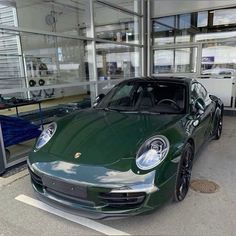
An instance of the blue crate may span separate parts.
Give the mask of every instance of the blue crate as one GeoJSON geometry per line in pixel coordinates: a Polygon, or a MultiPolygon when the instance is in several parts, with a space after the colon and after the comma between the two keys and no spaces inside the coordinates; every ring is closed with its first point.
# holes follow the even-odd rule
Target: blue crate
{"type": "Polygon", "coordinates": [[[40,127],[20,118],[6,116],[0,115],[0,119],[3,136],[4,146],[6,147],[17,144],[35,138],[39,136],[41,132],[40,127]]]}

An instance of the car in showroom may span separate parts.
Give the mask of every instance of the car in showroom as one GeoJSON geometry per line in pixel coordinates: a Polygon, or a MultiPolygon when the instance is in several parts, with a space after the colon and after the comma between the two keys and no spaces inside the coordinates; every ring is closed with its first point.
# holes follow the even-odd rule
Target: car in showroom
{"type": "Polygon", "coordinates": [[[27,160],[33,187],[39,197],[53,205],[73,210],[82,215],[93,218],[122,217],[148,212],[157,208],[169,199],[173,199],[178,202],[184,199],[189,189],[192,167],[194,158],[204,143],[213,138],[219,139],[222,131],[223,113],[223,104],[221,100],[213,95],[209,95],[204,87],[195,79],[174,77],[160,78],[139,78],[126,80],[113,87],[106,95],[99,95],[96,102],[92,108],[82,110],[68,115],[50,124],[43,130],[27,160]]]}

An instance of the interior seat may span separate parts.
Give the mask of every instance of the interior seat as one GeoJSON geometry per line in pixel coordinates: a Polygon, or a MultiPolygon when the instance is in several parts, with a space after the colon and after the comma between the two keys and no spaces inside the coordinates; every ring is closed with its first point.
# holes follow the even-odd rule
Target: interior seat
{"type": "Polygon", "coordinates": [[[135,106],[137,110],[138,108],[145,109],[150,108],[154,106],[155,104],[155,99],[152,93],[146,90],[142,90],[144,91],[140,92],[138,99],[135,106]]]}

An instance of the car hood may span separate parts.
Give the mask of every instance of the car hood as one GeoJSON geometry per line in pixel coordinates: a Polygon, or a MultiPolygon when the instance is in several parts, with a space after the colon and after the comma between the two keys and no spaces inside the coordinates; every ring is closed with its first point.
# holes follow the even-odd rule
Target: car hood
{"type": "Polygon", "coordinates": [[[181,119],[182,115],[163,115],[143,114],[121,113],[113,111],[107,111],[92,109],[79,112],[58,121],[58,125],[56,133],[47,145],[42,150],[51,154],[56,157],[57,160],[62,160],[71,163],[90,165],[108,165],[117,162],[122,159],[127,158],[134,158],[141,144],[149,137],[162,133],[181,119]],[[77,158],[75,158],[76,153],[82,154],[77,158]]]}

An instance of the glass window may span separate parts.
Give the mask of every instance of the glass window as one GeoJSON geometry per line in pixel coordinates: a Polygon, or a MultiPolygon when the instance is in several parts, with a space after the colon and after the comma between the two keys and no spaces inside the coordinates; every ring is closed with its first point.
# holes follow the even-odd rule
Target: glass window
{"type": "Polygon", "coordinates": [[[0,56],[0,89],[13,89],[17,87],[20,88],[25,87],[25,81],[23,67],[22,61],[22,57],[21,56],[1,55],[0,56]]]}
{"type": "Polygon", "coordinates": [[[134,43],[139,44],[141,39],[140,32],[140,17],[130,14],[128,14],[122,11],[114,9],[114,8],[107,7],[102,4],[95,3],[94,6],[95,7],[94,16],[95,27],[96,37],[103,39],[119,42],[134,43]]]}
{"type": "Polygon", "coordinates": [[[0,25],[11,26],[18,26],[17,21],[16,9],[15,7],[10,5],[10,3],[9,2],[7,6],[7,3],[0,3],[0,25]]]}
{"type": "Polygon", "coordinates": [[[187,43],[191,41],[191,36],[189,35],[182,35],[180,36],[176,36],[175,41],[176,39],[176,43],[187,43]]]}
{"type": "Polygon", "coordinates": [[[163,50],[154,50],[154,64],[153,73],[156,74],[166,73],[170,73],[174,72],[174,50],[172,49],[169,50],[167,49],[163,50]]]}
{"type": "Polygon", "coordinates": [[[167,17],[162,17],[155,20],[154,21],[154,32],[159,32],[168,30],[172,30],[176,27],[175,20],[175,16],[169,16],[167,17]]]}
{"type": "Polygon", "coordinates": [[[154,19],[152,23],[153,25],[153,30],[152,34],[153,40],[153,44],[156,45],[170,44],[177,43],[189,42],[192,41],[191,34],[192,34],[190,28],[191,30],[192,25],[191,24],[191,14],[189,13],[190,14],[185,14],[174,16],[163,17],[156,19],[154,19]]]}
{"type": "Polygon", "coordinates": [[[176,69],[175,72],[188,73],[192,73],[196,72],[196,63],[197,49],[195,48],[178,48],[180,49],[175,49],[175,65],[176,69]]]}
{"type": "Polygon", "coordinates": [[[141,77],[141,61],[140,57],[141,53],[141,49],[137,47],[131,47],[129,46],[105,43],[97,43],[96,48],[97,62],[98,80],[123,79],[131,78],[136,77],[141,77]]]}
{"type": "Polygon", "coordinates": [[[198,42],[217,41],[219,39],[234,39],[236,36],[236,31],[233,31],[229,32],[216,32],[200,34],[196,35],[195,38],[196,42],[198,42]]]}
{"type": "Polygon", "coordinates": [[[20,41],[19,33],[11,31],[4,30],[0,30],[0,54],[5,55],[17,55],[21,54],[21,50],[20,41]]]}
{"type": "Polygon", "coordinates": [[[174,43],[174,30],[173,30],[175,27],[175,19],[172,15],[172,17],[164,17],[153,20],[152,25],[153,23],[153,30],[152,34],[153,40],[153,44],[161,45],[174,43]]]}
{"type": "Polygon", "coordinates": [[[186,29],[191,28],[191,14],[181,14],[183,15],[179,15],[179,23],[178,28],[181,29],[186,29]]]}
{"type": "Polygon", "coordinates": [[[177,48],[179,49],[174,49],[154,50],[154,65],[153,72],[154,74],[169,73],[195,73],[196,71],[196,66],[197,48],[177,48]]]}
{"type": "Polygon", "coordinates": [[[89,65],[87,47],[88,49],[88,45],[87,41],[52,36],[31,34],[25,33],[21,35],[22,47],[24,54],[26,64],[27,72],[27,78],[29,86],[34,87],[36,86],[51,85],[84,82],[88,81],[90,76],[89,72],[91,68],[89,65]]]}
{"type": "Polygon", "coordinates": [[[163,35],[163,37],[161,36],[153,39],[153,44],[158,45],[173,44],[175,39],[174,35],[173,37],[173,32],[169,32],[168,34],[163,35]]]}
{"type": "Polygon", "coordinates": [[[236,65],[235,61],[236,49],[236,42],[234,41],[227,41],[229,42],[211,43],[204,43],[202,49],[202,57],[201,72],[204,77],[215,78],[219,77],[224,78],[230,78],[230,77],[235,75],[236,73],[236,65]]]}
{"type": "Polygon", "coordinates": [[[208,11],[196,12],[185,14],[157,18],[152,20],[152,41],[154,45],[159,45],[179,43],[207,41],[221,39],[235,38],[236,34],[235,26],[236,22],[236,8],[230,8],[226,9],[214,10],[208,11]]]}
{"type": "Polygon", "coordinates": [[[23,88],[21,87],[25,87],[24,69],[23,65],[23,61],[20,44],[19,33],[1,30],[0,33],[0,89],[12,89],[18,87],[23,88]]]}
{"type": "Polygon", "coordinates": [[[211,12],[213,15],[213,25],[215,26],[220,25],[224,25],[235,24],[236,22],[236,9],[232,8],[230,9],[215,10],[211,12]]]}
{"type": "Polygon", "coordinates": [[[197,15],[197,27],[206,27],[208,23],[208,11],[203,11],[205,12],[198,12],[197,15]]]}
{"type": "Polygon", "coordinates": [[[70,35],[74,35],[91,36],[91,28],[89,5],[89,1],[84,0],[68,1],[55,1],[21,0],[17,0],[16,3],[17,11],[19,22],[19,26],[34,29],[52,32],[64,33],[70,35]]]}

